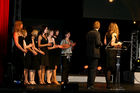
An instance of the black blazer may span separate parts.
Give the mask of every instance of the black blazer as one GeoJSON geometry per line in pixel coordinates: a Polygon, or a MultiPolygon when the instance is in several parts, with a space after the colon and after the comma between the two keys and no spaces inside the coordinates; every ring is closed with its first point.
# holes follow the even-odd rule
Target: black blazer
{"type": "Polygon", "coordinates": [[[87,45],[86,49],[86,53],[87,57],[100,58],[100,47],[102,44],[100,34],[97,30],[92,30],[88,32],[86,38],[87,45]]]}

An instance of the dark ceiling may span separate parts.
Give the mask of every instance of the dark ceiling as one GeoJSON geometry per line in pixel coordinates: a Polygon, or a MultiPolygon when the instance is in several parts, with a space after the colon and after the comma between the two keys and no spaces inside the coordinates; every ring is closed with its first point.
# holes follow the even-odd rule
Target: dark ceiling
{"type": "Polygon", "coordinates": [[[39,18],[61,18],[78,17],[82,16],[82,0],[22,0],[22,17],[28,18],[26,17],[39,18]]]}
{"type": "Polygon", "coordinates": [[[114,0],[114,2],[113,3],[109,3],[108,0],[22,0],[22,17],[25,18],[31,17],[32,18],[78,18],[82,17],[93,18],[97,18],[114,19],[131,20],[140,20],[140,0],[114,0]]]}
{"type": "Polygon", "coordinates": [[[114,0],[114,2],[110,3],[109,4],[109,0],[84,0],[83,4],[84,6],[83,5],[84,9],[83,7],[84,11],[84,17],[97,18],[104,18],[115,19],[130,20],[140,20],[140,0],[114,0]]]}

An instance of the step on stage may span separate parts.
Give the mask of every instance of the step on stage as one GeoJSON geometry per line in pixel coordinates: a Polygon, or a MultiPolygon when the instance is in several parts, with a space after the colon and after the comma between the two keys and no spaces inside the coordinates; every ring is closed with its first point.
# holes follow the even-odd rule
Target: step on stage
{"type": "MultiPolygon", "coordinates": [[[[96,77],[94,89],[87,89],[87,85],[86,83],[87,77],[85,76],[69,76],[69,84],[65,85],[52,85],[54,84],[50,85],[33,85],[21,86],[23,87],[19,86],[14,86],[6,88],[8,87],[6,87],[0,88],[0,93],[12,93],[10,92],[15,93],[106,93],[110,92],[117,93],[115,92],[124,93],[132,93],[136,92],[139,93],[140,91],[140,84],[121,84],[119,85],[123,88],[122,90],[112,89],[116,86],[112,85],[113,88],[111,89],[106,89],[106,85],[105,78],[104,76],[98,76],[96,77]]],[[[60,81],[61,76],[57,76],[57,80],[60,81]]]]}

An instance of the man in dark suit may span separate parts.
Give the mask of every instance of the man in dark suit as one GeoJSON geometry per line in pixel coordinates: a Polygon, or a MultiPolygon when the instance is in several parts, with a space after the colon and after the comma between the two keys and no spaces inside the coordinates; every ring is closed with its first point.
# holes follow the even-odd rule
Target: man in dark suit
{"type": "Polygon", "coordinates": [[[93,25],[93,27],[94,29],[88,32],[87,35],[86,39],[87,43],[87,48],[86,53],[88,60],[88,76],[87,85],[88,89],[94,89],[94,84],[96,73],[96,69],[98,65],[98,61],[100,57],[100,47],[102,44],[100,34],[98,31],[100,27],[100,23],[99,21],[95,21],[93,25]]]}

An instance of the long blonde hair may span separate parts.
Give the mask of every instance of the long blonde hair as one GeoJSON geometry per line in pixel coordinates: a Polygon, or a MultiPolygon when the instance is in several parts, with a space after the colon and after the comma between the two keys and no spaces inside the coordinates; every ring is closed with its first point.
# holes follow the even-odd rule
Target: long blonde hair
{"type": "Polygon", "coordinates": [[[119,28],[117,24],[118,23],[111,22],[108,28],[108,29],[107,35],[113,35],[111,34],[116,33],[117,34],[116,38],[118,41],[119,37],[119,28]]]}
{"type": "Polygon", "coordinates": [[[19,20],[17,21],[15,21],[14,26],[14,32],[18,32],[22,30],[21,25],[23,25],[23,22],[19,20]]]}
{"type": "Polygon", "coordinates": [[[118,41],[119,38],[119,28],[117,24],[118,23],[114,23],[115,33],[118,35],[116,37],[118,41]]]}

